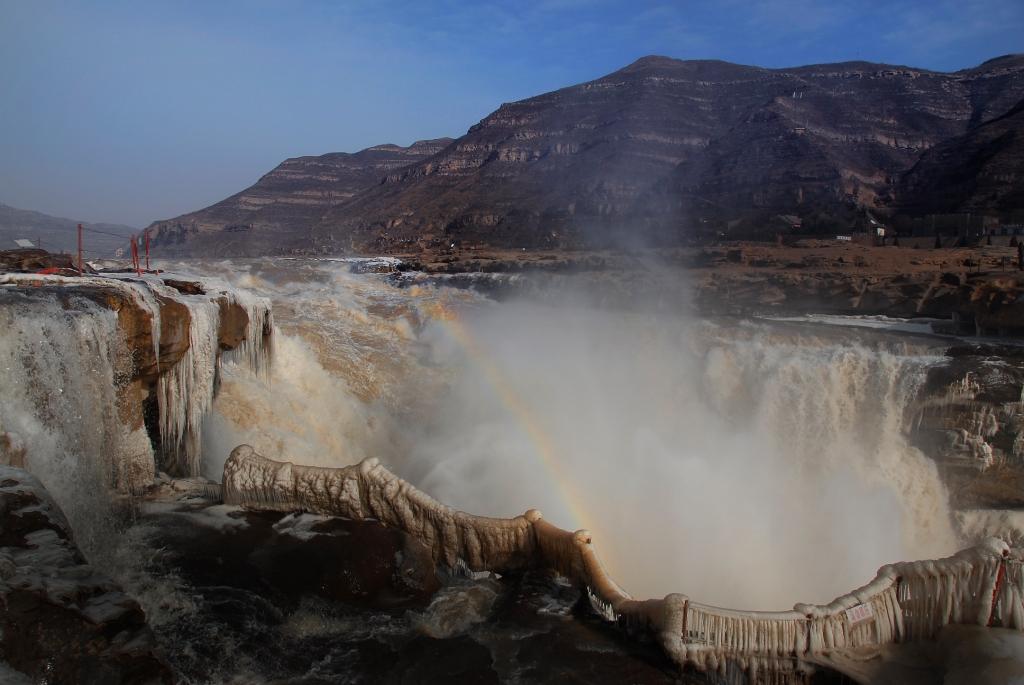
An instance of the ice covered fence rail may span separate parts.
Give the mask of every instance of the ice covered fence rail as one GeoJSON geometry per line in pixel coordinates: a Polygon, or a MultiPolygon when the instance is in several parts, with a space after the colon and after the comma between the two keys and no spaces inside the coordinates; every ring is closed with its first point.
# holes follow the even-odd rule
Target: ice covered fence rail
{"type": "Polygon", "coordinates": [[[431,551],[437,564],[450,568],[500,572],[528,567],[552,569],[584,588],[598,614],[630,630],[652,634],[676,662],[706,670],[724,669],[730,660],[749,670],[772,669],[798,670],[837,652],[879,647],[890,643],[933,639],[942,626],[957,623],[1024,629],[1024,575],[1020,551],[995,538],[944,559],[895,563],[881,568],[873,581],[824,605],[796,604],[792,611],[772,612],[739,611],[700,604],[679,593],[652,600],[634,600],[606,574],[587,531],[568,532],[546,522],[535,509],[511,519],[478,517],[446,507],[388,471],[373,458],[345,468],[310,467],[266,459],[247,445],[237,446],[225,464],[223,485],[225,502],[253,508],[287,511],[301,510],[356,519],[374,519],[418,537],[431,551]]]}

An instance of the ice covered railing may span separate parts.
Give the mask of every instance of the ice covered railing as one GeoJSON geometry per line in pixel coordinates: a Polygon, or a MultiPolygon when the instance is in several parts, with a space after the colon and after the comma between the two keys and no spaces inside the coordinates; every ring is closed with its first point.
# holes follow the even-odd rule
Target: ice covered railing
{"type": "Polygon", "coordinates": [[[299,510],[360,520],[372,519],[414,535],[428,547],[438,565],[452,569],[501,572],[531,567],[551,569],[585,589],[597,614],[628,629],[652,634],[676,662],[703,670],[722,670],[730,660],[746,669],[799,672],[842,652],[862,652],[890,643],[933,639],[943,626],[956,623],[1024,629],[1024,577],[1020,553],[995,538],[945,559],[896,563],[882,567],[873,581],[825,605],[797,604],[792,611],[772,612],[737,611],[700,604],[679,593],[660,599],[634,600],[609,577],[597,556],[588,531],[569,532],[547,523],[535,509],[511,519],[478,517],[446,507],[388,471],[372,458],[344,468],[309,467],[267,459],[245,444],[233,450],[224,467],[223,489],[225,502],[252,508],[285,511],[299,510]]]}

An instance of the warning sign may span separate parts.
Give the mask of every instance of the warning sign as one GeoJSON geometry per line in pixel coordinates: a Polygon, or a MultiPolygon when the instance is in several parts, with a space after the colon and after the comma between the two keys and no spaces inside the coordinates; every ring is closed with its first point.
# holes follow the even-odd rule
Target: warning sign
{"type": "Polygon", "coordinates": [[[873,611],[870,605],[866,604],[860,604],[846,610],[846,613],[849,623],[854,624],[869,619],[873,617],[873,611]]]}

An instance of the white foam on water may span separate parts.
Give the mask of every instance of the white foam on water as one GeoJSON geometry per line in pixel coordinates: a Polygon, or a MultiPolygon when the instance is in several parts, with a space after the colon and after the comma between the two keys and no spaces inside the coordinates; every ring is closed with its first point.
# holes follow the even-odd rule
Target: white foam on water
{"type": "MultiPolygon", "coordinates": [[[[908,413],[927,369],[939,359],[916,349],[844,341],[766,324],[713,324],[666,312],[648,313],[575,304],[487,303],[471,294],[428,288],[393,289],[384,277],[351,275],[341,263],[281,265],[264,261],[232,266],[227,277],[273,299],[282,331],[270,384],[226,367],[223,389],[206,421],[207,455],[226,455],[237,443],[250,443],[262,454],[299,463],[339,467],[373,455],[444,503],[482,515],[512,516],[537,506],[551,522],[566,528],[587,527],[614,578],[637,597],[683,592],[704,602],[761,609],[789,608],[794,601],[825,601],[870,579],[881,564],[898,560],[942,556],[957,548],[944,490],[933,463],[906,441],[908,413]],[[455,308],[473,349],[436,314],[455,308]]],[[[209,458],[212,478],[220,460],[209,458]]]]}

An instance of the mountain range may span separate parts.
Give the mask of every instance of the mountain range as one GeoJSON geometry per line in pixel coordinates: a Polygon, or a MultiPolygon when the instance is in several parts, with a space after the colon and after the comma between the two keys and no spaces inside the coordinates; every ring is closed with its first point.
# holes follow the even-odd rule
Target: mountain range
{"type": "Polygon", "coordinates": [[[83,253],[86,259],[105,258],[113,257],[117,248],[128,248],[130,235],[140,233],[139,229],[118,224],[81,222],[75,220],[51,216],[35,211],[20,209],[0,203],[0,249],[13,249],[18,247],[17,240],[26,240],[36,247],[41,247],[51,252],[65,252],[73,254],[77,252],[78,241],[77,224],[83,224],[83,253]]]}
{"type": "Polygon", "coordinates": [[[974,211],[1016,216],[1023,209],[1024,154],[1020,137],[1024,103],[1024,55],[1008,55],[952,74],[894,65],[853,62],[772,69],[713,61],[685,61],[651,55],[599,79],[501,106],[459,138],[421,141],[406,148],[382,144],[359,152],[288,159],[249,188],[210,207],[149,226],[154,245],[165,254],[239,256],[265,254],[409,253],[451,246],[565,248],[643,243],[684,243],[711,238],[773,236],[778,215],[800,218],[805,231],[830,231],[847,225],[868,210],[878,214],[974,211]]]}

